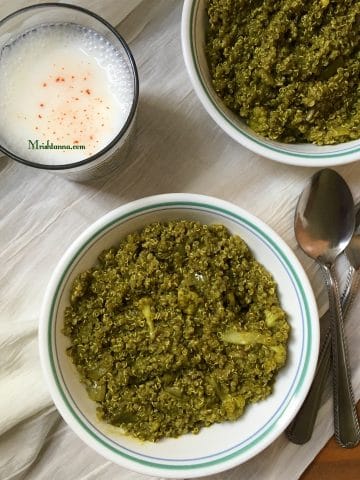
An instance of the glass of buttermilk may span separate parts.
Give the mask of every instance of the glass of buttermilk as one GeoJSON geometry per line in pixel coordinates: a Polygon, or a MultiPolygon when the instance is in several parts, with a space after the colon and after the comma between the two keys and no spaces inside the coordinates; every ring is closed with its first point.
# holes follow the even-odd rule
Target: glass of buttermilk
{"type": "Polygon", "coordinates": [[[126,154],[133,133],[138,99],[139,83],[136,65],[131,52],[125,41],[113,27],[102,18],[83,8],[66,4],[40,4],[21,9],[0,21],[0,151],[17,161],[29,166],[62,174],[76,181],[83,181],[107,174],[117,168],[126,154]]]}

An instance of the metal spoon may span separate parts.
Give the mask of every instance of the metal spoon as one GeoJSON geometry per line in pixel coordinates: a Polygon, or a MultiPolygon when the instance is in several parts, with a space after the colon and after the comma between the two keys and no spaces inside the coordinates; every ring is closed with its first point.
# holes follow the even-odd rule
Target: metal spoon
{"type": "Polygon", "coordinates": [[[354,231],[355,220],[353,199],[350,190],[342,177],[333,170],[325,169],[316,173],[311,179],[310,183],[301,194],[297,206],[295,216],[295,233],[298,243],[305,253],[316,260],[320,265],[324,275],[329,297],[329,309],[331,313],[332,359],[334,410],[334,416],[335,436],[339,444],[347,448],[356,446],[358,439],[358,425],[347,357],[347,352],[344,335],[343,319],[338,288],[333,270],[336,258],[342,253],[349,243],[354,231]]]}
{"type": "MultiPolygon", "coordinates": [[[[286,434],[290,441],[297,444],[303,444],[310,440],[321,401],[321,399],[330,368],[331,342],[331,332],[329,326],[320,349],[318,364],[312,385],[304,402],[298,413],[286,430],[286,434]]],[[[351,307],[360,286],[360,203],[356,207],[356,231],[345,251],[350,265],[347,284],[341,298],[341,304],[344,320],[351,307]]],[[[329,322],[329,310],[320,319],[321,322],[329,322]]],[[[360,429],[357,429],[357,435],[354,439],[355,444],[359,443],[360,439],[360,429]]]]}

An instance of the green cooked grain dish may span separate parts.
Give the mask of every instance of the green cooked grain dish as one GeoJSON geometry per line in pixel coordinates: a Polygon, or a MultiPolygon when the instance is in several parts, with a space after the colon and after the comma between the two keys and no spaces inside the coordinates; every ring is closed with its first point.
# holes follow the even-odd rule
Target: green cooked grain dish
{"type": "Polygon", "coordinates": [[[359,139],[360,132],[360,0],[208,0],[207,11],[209,22],[206,45],[209,67],[214,89],[226,105],[243,119],[257,133],[273,140],[292,143],[297,142],[308,142],[321,145],[334,144],[359,139]]]}
{"type": "Polygon", "coordinates": [[[246,243],[238,236],[232,235],[221,225],[204,225],[191,221],[174,221],[167,223],[153,223],[123,239],[118,247],[105,250],[94,267],[78,275],[72,286],[70,304],[65,311],[64,332],[72,341],[68,351],[92,400],[97,402],[100,419],[123,430],[138,439],[156,441],[164,437],[177,437],[188,432],[197,433],[201,428],[215,423],[238,419],[243,413],[246,405],[264,399],[271,393],[276,374],[286,361],[289,327],[285,313],[280,306],[274,279],[254,258],[246,243]]]}

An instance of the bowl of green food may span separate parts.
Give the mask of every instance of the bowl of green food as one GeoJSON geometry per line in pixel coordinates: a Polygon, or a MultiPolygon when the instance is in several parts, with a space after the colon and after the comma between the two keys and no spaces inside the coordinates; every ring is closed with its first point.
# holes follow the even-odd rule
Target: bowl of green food
{"type": "Polygon", "coordinates": [[[360,158],[360,65],[359,4],[355,2],[328,1],[318,2],[294,2],[287,0],[276,2],[239,2],[235,0],[184,0],[181,35],[184,60],[194,89],[204,107],[216,123],[237,142],[258,154],[276,161],[293,165],[326,167],[353,162],[360,158]]]}
{"type": "Polygon", "coordinates": [[[141,473],[169,478],[192,478],[220,472],[244,462],[260,452],[281,434],[300,408],[313,378],[318,353],[319,331],[317,307],[309,281],[294,253],[275,232],[257,218],[235,205],[212,197],[190,194],[165,194],[141,199],[122,206],[102,217],[92,225],[69,247],[54,271],[43,302],[39,330],[40,357],[49,389],[60,414],[81,439],[103,456],[125,467],[141,473]]]}

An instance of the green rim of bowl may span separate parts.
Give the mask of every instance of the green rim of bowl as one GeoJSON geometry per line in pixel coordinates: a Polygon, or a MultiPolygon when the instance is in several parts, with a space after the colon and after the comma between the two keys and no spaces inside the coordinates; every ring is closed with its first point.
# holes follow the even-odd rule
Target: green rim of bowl
{"type": "MultiPolygon", "coordinates": [[[[186,201],[169,201],[161,203],[156,203],[130,210],[109,221],[82,243],[68,261],[54,289],[53,299],[47,314],[48,320],[46,339],[51,372],[58,392],[68,412],[82,430],[94,440],[105,448],[127,460],[147,467],[173,471],[196,469],[204,469],[216,465],[224,464],[253,448],[265,437],[270,435],[281,414],[288,408],[291,401],[301,390],[308,375],[313,337],[311,325],[311,309],[301,281],[291,262],[283,251],[270,236],[250,220],[225,208],[217,207],[204,202],[186,201]],[[185,464],[166,464],[139,458],[135,455],[146,456],[138,452],[132,455],[121,450],[126,448],[119,445],[119,449],[110,444],[111,440],[107,441],[102,438],[103,434],[98,435],[81,417],[81,412],[77,413],[74,407],[65,392],[66,388],[61,379],[61,374],[57,368],[55,339],[53,335],[55,325],[56,311],[65,280],[73,266],[75,259],[83,254],[86,249],[102,234],[118,224],[123,222],[131,217],[153,210],[185,207],[205,210],[223,215],[238,223],[245,225],[259,237],[265,244],[267,243],[276,254],[296,286],[300,307],[303,312],[303,323],[307,327],[304,333],[304,344],[303,351],[298,363],[302,368],[301,374],[297,370],[293,383],[287,395],[287,400],[278,408],[277,413],[269,421],[270,425],[261,433],[255,434],[255,438],[242,447],[231,453],[216,459],[199,463],[185,464]]],[[[269,443],[275,439],[271,437],[269,443]]]]}
{"type": "Polygon", "coordinates": [[[326,157],[324,159],[340,157],[346,155],[354,154],[360,151],[360,146],[350,147],[346,149],[342,149],[332,153],[328,152],[318,153],[297,153],[287,149],[274,146],[267,143],[263,142],[258,138],[252,135],[247,132],[225,115],[223,111],[219,107],[209,92],[207,86],[203,80],[201,73],[201,70],[195,46],[195,40],[196,36],[194,32],[195,28],[195,20],[198,13],[199,5],[200,1],[192,1],[189,26],[190,46],[194,68],[198,79],[202,87],[204,93],[211,104],[227,124],[250,141],[255,143],[265,149],[271,150],[282,155],[288,155],[297,158],[322,159],[320,158],[326,157]]]}

